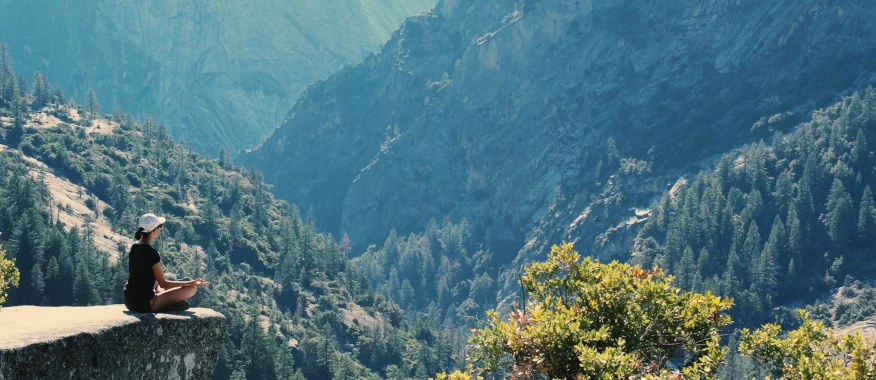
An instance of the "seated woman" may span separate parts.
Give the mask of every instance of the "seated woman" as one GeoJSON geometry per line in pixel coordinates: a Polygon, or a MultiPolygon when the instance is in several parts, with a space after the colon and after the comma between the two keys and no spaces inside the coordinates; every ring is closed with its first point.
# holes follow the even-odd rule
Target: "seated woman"
{"type": "Polygon", "coordinates": [[[154,239],[158,237],[166,219],[147,212],[139,220],[139,228],[135,235],[136,243],[132,245],[129,255],[129,278],[124,290],[124,298],[126,307],[131,311],[140,312],[180,311],[188,309],[189,305],[185,300],[193,296],[199,286],[210,285],[199,278],[191,281],[170,281],[165,279],[159,254],[151,245],[154,239]]]}

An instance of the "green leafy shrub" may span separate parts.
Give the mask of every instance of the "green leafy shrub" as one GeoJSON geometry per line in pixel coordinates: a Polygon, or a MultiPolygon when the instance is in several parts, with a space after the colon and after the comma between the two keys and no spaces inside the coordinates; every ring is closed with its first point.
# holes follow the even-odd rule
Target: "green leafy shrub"
{"type": "Polygon", "coordinates": [[[530,296],[524,311],[515,308],[506,321],[495,311],[489,311],[487,325],[484,329],[472,329],[473,352],[470,357],[478,368],[494,373],[506,368],[512,376],[527,378],[531,377],[608,379],[683,376],[687,379],[712,379],[718,367],[723,361],[727,350],[719,344],[720,328],[732,322],[724,312],[732,306],[732,302],[712,295],[681,291],[671,285],[673,277],[664,277],[660,269],[647,270],[616,262],[602,264],[590,258],[581,259],[569,243],[553,247],[548,260],[529,264],[520,282],[530,296]]]}
{"type": "Polygon", "coordinates": [[[743,330],[739,350],[745,356],[753,357],[763,365],[772,371],[777,378],[792,380],[801,379],[873,379],[876,375],[876,346],[872,339],[864,338],[859,331],[850,335],[835,336],[833,332],[818,321],[809,320],[806,311],[799,311],[803,322],[802,327],[783,335],[781,326],[774,324],[767,324],[755,331],[743,330]]]}
{"type": "Polygon", "coordinates": [[[19,276],[20,275],[18,270],[14,265],[14,260],[6,258],[6,252],[0,244],[0,309],[5,302],[7,294],[7,289],[11,286],[18,286],[19,276]]]}

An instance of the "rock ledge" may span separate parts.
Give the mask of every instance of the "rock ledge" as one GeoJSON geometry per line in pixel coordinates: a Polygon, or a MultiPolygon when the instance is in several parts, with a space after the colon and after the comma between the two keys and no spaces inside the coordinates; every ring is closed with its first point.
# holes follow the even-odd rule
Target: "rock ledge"
{"type": "Polygon", "coordinates": [[[129,312],[122,304],[90,307],[47,307],[25,306],[3,308],[0,312],[0,380],[23,379],[93,379],[97,378],[120,379],[209,379],[212,375],[225,334],[225,317],[211,309],[195,308],[184,312],[151,314],[129,312]]]}

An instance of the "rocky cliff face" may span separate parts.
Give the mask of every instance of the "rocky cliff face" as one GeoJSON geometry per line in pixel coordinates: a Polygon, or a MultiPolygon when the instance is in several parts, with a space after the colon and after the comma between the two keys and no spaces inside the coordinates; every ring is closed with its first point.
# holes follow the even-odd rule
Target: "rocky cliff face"
{"type": "Polygon", "coordinates": [[[186,312],[154,314],[131,313],[122,304],[91,307],[46,307],[24,306],[4,308],[0,315],[0,374],[0,380],[31,379],[208,379],[212,376],[225,335],[225,320],[222,315],[208,309],[192,309],[186,312]]]}
{"type": "Polygon", "coordinates": [[[442,0],[431,13],[407,20],[381,53],[308,88],[279,129],[257,149],[238,158],[243,165],[256,164],[276,186],[275,193],[306,208],[313,205],[319,222],[330,229],[347,231],[361,246],[380,241],[393,226],[403,233],[424,227],[430,217],[465,218],[510,258],[525,243],[523,257],[542,250],[544,242],[560,238],[591,242],[602,236],[601,248],[621,252],[628,247],[612,246],[612,235],[623,240],[625,227],[637,224],[633,206],[646,207],[654,194],[664,190],[696,163],[744,142],[765,138],[791,123],[751,130],[760,117],[787,112],[801,116],[875,80],[876,26],[871,21],[876,9],[866,1],[732,0],[703,1],[582,0],[516,1],[507,0],[442,0]],[[619,156],[652,161],[651,171],[637,176],[610,177],[624,169],[606,153],[606,138],[615,138],[619,156]]]}
{"type": "Polygon", "coordinates": [[[330,74],[342,66],[359,63],[366,54],[377,49],[406,17],[429,9],[436,0],[420,0],[260,1],[257,6],[248,1],[162,1],[158,2],[112,1],[75,2],[63,0],[36,2],[0,2],[0,38],[9,44],[18,72],[30,74],[39,70],[81,102],[88,87],[94,88],[107,112],[118,106],[137,115],[153,114],[160,121],[168,124],[175,136],[183,136],[200,150],[206,149],[215,156],[220,143],[235,151],[257,144],[260,138],[276,127],[305,86],[330,74]]]}

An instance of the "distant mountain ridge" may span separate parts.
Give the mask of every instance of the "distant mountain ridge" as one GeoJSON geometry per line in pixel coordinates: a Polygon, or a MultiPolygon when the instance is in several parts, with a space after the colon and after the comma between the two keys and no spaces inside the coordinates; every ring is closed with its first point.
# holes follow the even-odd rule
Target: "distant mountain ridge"
{"type": "Polygon", "coordinates": [[[94,88],[108,113],[118,106],[139,116],[152,114],[169,125],[175,137],[183,136],[199,151],[216,155],[220,144],[225,144],[233,152],[257,144],[262,137],[276,127],[305,86],[332,73],[340,67],[357,63],[382,44],[406,17],[428,10],[435,0],[345,0],[326,2],[262,0],[257,6],[245,1],[216,2],[202,1],[123,2],[111,1],[73,2],[61,0],[35,2],[0,2],[0,38],[9,44],[19,72],[30,73],[41,71],[81,102],[88,88],[94,88]]]}
{"type": "MultiPolygon", "coordinates": [[[[770,131],[751,128],[762,116],[791,113],[772,129],[788,129],[804,116],[876,81],[876,28],[871,21],[876,9],[865,1],[842,1],[828,4],[816,1],[589,1],[556,0],[533,2],[471,0],[440,1],[433,12],[407,20],[377,55],[308,88],[284,122],[258,149],[239,156],[239,164],[258,166],[278,196],[316,211],[317,220],[328,230],[348,232],[353,240],[369,244],[381,241],[392,227],[404,234],[424,228],[430,218],[466,219],[508,261],[523,246],[522,259],[560,239],[593,241],[620,222],[636,217],[632,207],[644,208],[681,174],[697,169],[696,163],[743,143],[769,137],[770,131]],[[611,175],[632,170],[641,174],[621,181],[611,175]]],[[[623,241],[606,241],[582,251],[604,249],[620,255],[630,251],[631,233],[623,241]]]]}

